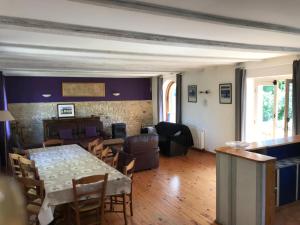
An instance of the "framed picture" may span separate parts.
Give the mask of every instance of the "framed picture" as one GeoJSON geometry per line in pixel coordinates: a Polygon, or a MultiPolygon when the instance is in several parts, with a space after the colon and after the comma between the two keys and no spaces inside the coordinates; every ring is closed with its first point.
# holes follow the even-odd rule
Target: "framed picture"
{"type": "Polygon", "coordinates": [[[73,104],[57,104],[57,108],[58,118],[66,118],[75,117],[75,105],[73,104]]]}
{"type": "Polygon", "coordinates": [[[188,85],[188,102],[196,103],[197,101],[197,85],[188,85]]]}
{"type": "Polygon", "coordinates": [[[219,103],[222,104],[232,104],[232,84],[230,83],[225,83],[223,84],[219,84],[219,103]]]}

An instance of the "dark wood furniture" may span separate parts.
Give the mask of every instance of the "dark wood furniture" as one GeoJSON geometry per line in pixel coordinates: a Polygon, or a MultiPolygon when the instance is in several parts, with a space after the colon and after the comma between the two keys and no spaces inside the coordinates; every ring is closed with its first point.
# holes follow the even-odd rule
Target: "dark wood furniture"
{"type": "Polygon", "coordinates": [[[46,147],[56,146],[59,146],[64,144],[64,140],[60,139],[47,139],[49,140],[45,140],[43,143],[43,147],[45,148],[46,147]]]}
{"type": "Polygon", "coordinates": [[[87,145],[91,141],[97,138],[107,139],[110,137],[103,129],[103,124],[100,120],[100,117],[96,117],[92,116],[93,117],[79,117],[73,118],[57,119],[59,118],[43,120],[44,136],[44,140],[53,139],[63,139],[65,144],[82,144],[87,145]]]}
{"type": "Polygon", "coordinates": [[[115,138],[113,139],[108,139],[103,141],[103,145],[109,147],[123,146],[124,142],[124,139],[120,138],[115,138]]]}
{"type": "Polygon", "coordinates": [[[103,175],[96,175],[72,180],[73,186],[74,203],[70,204],[72,211],[75,213],[76,225],[81,225],[81,220],[80,215],[89,213],[94,211],[96,213],[97,217],[96,216],[97,221],[92,224],[103,224],[104,214],[105,198],[108,174],[103,175]],[[86,188],[86,185],[90,185],[94,188],[86,188]],[[85,198],[87,200],[81,200],[85,198]]]}

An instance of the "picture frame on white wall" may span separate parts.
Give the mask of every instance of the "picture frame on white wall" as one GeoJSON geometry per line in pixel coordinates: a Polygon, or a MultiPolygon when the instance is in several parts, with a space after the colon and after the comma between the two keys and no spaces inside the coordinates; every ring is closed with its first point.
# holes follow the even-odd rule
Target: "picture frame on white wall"
{"type": "Polygon", "coordinates": [[[188,102],[195,103],[197,103],[197,85],[188,85],[188,102]]]}
{"type": "Polygon", "coordinates": [[[219,103],[222,104],[232,104],[232,83],[221,83],[223,84],[219,84],[219,103]]]}

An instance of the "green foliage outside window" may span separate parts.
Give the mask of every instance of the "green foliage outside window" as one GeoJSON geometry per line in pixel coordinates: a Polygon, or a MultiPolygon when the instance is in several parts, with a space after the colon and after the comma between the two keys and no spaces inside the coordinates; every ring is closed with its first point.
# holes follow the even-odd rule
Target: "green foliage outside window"
{"type": "MultiPolygon", "coordinates": [[[[273,86],[263,86],[263,121],[265,122],[270,120],[273,119],[274,113],[273,111],[274,99],[275,86],[271,85],[273,86]]],[[[278,115],[278,120],[283,120],[284,118],[285,98],[284,99],[285,93],[285,81],[278,81],[277,86],[278,84],[278,92],[279,92],[277,96],[280,98],[278,102],[278,107],[277,111],[278,115]]],[[[289,118],[291,118],[292,111],[291,107],[292,107],[289,103],[289,118]]]]}
{"type": "Polygon", "coordinates": [[[274,96],[274,86],[263,86],[263,121],[265,122],[271,120],[273,118],[273,114],[274,96]]]}

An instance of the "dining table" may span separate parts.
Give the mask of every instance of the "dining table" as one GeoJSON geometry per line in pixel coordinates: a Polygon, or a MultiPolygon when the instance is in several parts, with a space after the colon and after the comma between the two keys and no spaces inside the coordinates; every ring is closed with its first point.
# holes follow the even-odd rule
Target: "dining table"
{"type": "Polygon", "coordinates": [[[93,175],[108,174],[108,179],[106,191],[106,196],[111,196],[124,193],[128,194],[131,190],[131,179],[126,176],[93,155],[78,145],[74,144],[70,145],[64,145],[60,146],[30,149],[28,150],[30,159],[35,161],[35,164],[38,169],[40,179],[44,181],[45,189],[45,198],[39,213],[38,218],[41,225],[46,225],[52,222],[54,218],[54,210],[56,206],[73,202],[74,201],[73,192],[72,179],[77,179],[79,178],[93,175]]]}

